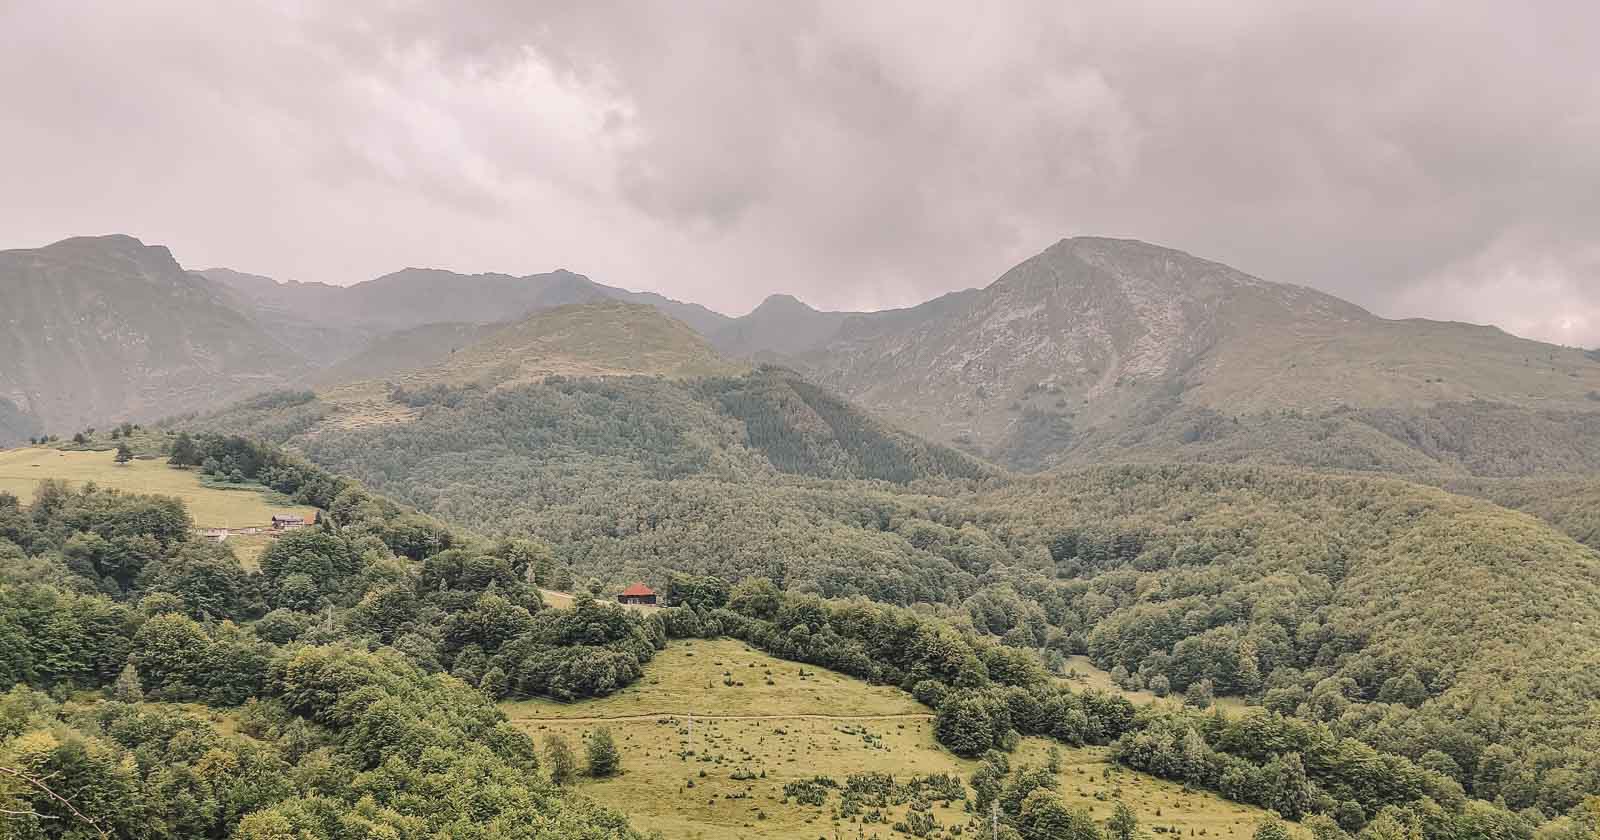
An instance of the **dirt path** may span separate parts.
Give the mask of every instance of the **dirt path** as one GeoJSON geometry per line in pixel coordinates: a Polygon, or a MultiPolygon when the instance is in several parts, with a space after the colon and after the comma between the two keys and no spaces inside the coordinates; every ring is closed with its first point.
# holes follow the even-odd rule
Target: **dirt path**
{"type": "MultiPolygon", "coordinates": [[[[758,721],[813,720],[847,722],[860,721],[907,720],[932,720],[935,716],[930,713],[912,713],[906,714],[850,715],[793,714],[783,715],[711,715],[693,714],[693,719],[701,721],[758,721]]],[[[619,722],[651,721],[669,717],[688,718],[690,714],[682,712],[660,712],[662,713],[609,716],[569,717],[515,717],[510,720],[514,723],[524,722],[547,723],[576,723],[591,724],[619,722]]]]}

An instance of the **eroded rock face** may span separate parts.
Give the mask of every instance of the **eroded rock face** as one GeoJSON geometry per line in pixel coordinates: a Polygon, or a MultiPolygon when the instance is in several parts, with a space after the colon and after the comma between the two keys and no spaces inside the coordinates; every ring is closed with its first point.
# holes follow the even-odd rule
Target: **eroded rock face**
{"type": "MultiPolygon", "coordinates": [[[[961,443],[1024,466],[1070,447],[1086,428],[1106,422],[1189,370],[1218,339],[1228,302],[1243,288],[1270,290],[1270,286],[1219,264],[1142,243],[1102,239],[1067,239],[1016,267],[985,289],[959,293],[903,312],[857,316],[846,323],[835,341],[806,357],[808,371],[825,383],[933,438],[961,443]],[[1037,451],[1037,455],[1011,451],[1020,447],[1037,451]]],[[[1365,315],[1351,306],[1350,316],[1365,315]]]]}
{"type": "MultiPolygon", "coordinates": [[[[802,368],[818,381],[925,436],[959,445],[1020,468],[1040,468],[1084,453],[1085,459],[1112,460],[1148,444],[1153,429],[1178,412],[1233,415],[1288,411],[1323,412],[1339,408],[1423,410],[1444,402],[1491,399],[1584,409],[1585,383],[1600,381],[1600,368],[1579,354],[1467,325],[1381,319],[1354,305],[1306,288],[1263,281],[1215,262],[1133,240],[1079,238],[1062,241],[1012,269],[987,288],[956,293],[910,309],[851,316],[827,344],[804,354],[802,368]],[[1531,379],[1518,372],[1537,356],[1553,374],[1531,379]]],[[[1182,444],[1189,431],[1165,429],[1162,446],[1182,444]]]]}

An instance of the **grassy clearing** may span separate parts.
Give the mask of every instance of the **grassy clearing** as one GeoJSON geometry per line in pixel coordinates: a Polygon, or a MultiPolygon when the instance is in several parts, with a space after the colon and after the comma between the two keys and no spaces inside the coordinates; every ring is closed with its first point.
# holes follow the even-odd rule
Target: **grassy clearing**
{"type": "MultiPolygon", "coordinates": [[[[837,791],[820,807],[785,801],[784,784],[825,775],[842,784],[850,773],[889,773],[904,781],[914,775],[954,773],[965,779],[977,765],[955,757],[936,744],[930,711],[896,689],[872,686],[836,673],[775,659],[734,640],[674,642],[656,658],[638,684],[607,698],[574,704],[531,701],[505,704],[512,721],[539,740],[552,733],[565,737],[581,752],[583,735],[605,722],[622,753],[624,774],[611,780],[579,782],[584,793],[627,812],[638,828],[659,831],[670,840],[894,838],[890,825],[904,816],[908,806],[889,806],[885,823],[836,819],[837,791]]],[[[1072,806],[1086,806],[1099,821],[1108,818],[1118,797],[1135,809],[1145,830],[1170,827],[1186,836],[1242,840],[1249,837],[1263,812],[1113,766],[1104,748],[1061,749],[1061,795],[1072,806]]],[[[1012,761],[1044,766],[1050,745],[1042,739],[1025,739],[1012,761]]],[[[936,805],[932,813],[942,826],[965,825],[970,818],[959,801],[948,807],[936,805]]]]}
{"type": "Polygon", "coordinates": [[[541,589],[540,594],[545,604],[553,608],[562,609],[570,608],[573,604],[574,598],[571,594],[548,589],[541,589]]]}
{"type": "Polygon", "coordinates": [[[259,558],[277,537],[269,532],[262,534],[251,534],[231,535],[226,539],[226,544],[233,552],[239,561],[241,567],[248,572],[255,572],[260,570],[259,558]]]}
{"type": "Polygon", "coordinates": [[[831,671],[779,660],[732,640],[674,642],[648,666],[644,679],[608,697],[568,705],[544,699],[507,704],[506,711],[516,718],[568,717],[579,716],[586,718],[665,713],[683,715],[884,715],[929,714],[929,710],[896,687],[872,686],[831,671]],[[840,699],[849,699],[848,708],[841,708],[840,699]]]}
{"type": "MultiPolygon", "coordinates": [[[[1145,690],[1131,691],[1116,685],[1110,673],[1097,667],[1088,657],[1078,655],[1067,657],[1066,665],[1069,675],[1064,681],[1078,689],[1092,689],[1121,696],[1138,705],[1156,704],[1173,707],[1183,706],[1182,694],[1170,694],[1163,698],[1145,690]]],[[[1231,712],[1237,712],[1252,708],[1252,704],[1239,697],[1217,697],[1214,702],[1216,706],[1231,712]]]]}
{"type": "Polygon", "coordinates": [[[309,518],[314,512],[311,508],[295,505],[282,497],[258,487],[233,487],[203,483],[198,472],[171,468],[162,460],[136,460],[124,465],[114,463],[115,453],[110,451],[65,451],[41,448],[24,448],[0,451],[0,492],[8,492],[25,501],[31,500],[38,483],[47,478],[63,479],[75,484],[93,482],[100,486],[132,492],[177,497],[185,503],[197,526],[207,528],[238,528],[267,525],[273,514],[298,514],[309,518]]]}

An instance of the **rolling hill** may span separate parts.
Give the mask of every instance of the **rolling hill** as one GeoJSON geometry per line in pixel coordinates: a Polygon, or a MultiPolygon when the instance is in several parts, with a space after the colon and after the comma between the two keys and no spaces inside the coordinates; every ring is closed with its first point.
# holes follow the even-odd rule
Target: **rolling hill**
{"type": "MultiPolygon", "coordinates": [[[[665,587],[675,574],[771,579],[789,591],[915,606],[1013,646],[1088,657],[1142,687],[1242,696],[1434,768],[1478,796],[1557,814],[1598,786],[1592,711],[1600,701],[1600,555],[1531,516],[1404,481],[1283,468],[1198,465],[1099,467],[1028,477],[999,475],[948,449],[893,431],[793,373],[764,367],[744,376],[678,380],[650,377],[564,377],[492,389],[440,386],[407,402],[405,421],[344,428],[323,424],[283,437],[313,460],[437,516],[501,537],[533,536],[549,543],[566,575],[616,585],[640,579],[665,587]]],[[[213,428],[249,429],[242,416],[211,418],[213,428]]]]}
{"type": "Polygon", "coordinates": [[[305,359],[236,307],[228,295],[205,279],[182,269],[165,247],[146,245],[128,236],[71,238],[43,248],[0,251],[0,374],[0,446],[38,431],[71,432],[87,425],[125,420],[145,420],[181,411],[209,407],[294,380],[309,367],[305,359]]]}
{"type": "Polygon", "coordinates": [[[325,387],[342,384],[382,379],[439,363],[455,352],[485,337],[503,325],[450,322],[438,322],[382,334],[373,338],[356,353],[317,371],[308,378],[308,385],[325,387]]]}
{"type": "MultiPolygon", "coordinates": [[[[982,763],[958,758],[938,746],[932,711],[895,688],[869,685],[833,671],[794,665],[731,639],[673,641],[645,669],[643,680],[608,697],[569,704],[538,700],[502,704],[512,724],[538,738],[563,737],[576,743],[598,726],[606,726],[616,739],[626,773],[617,778],[583,781],[580,791],[629,814],[636,827],[679,840],[712,837],[742,837],[757,840],[808,840],[820,830],[847,830],[851,820],[837,812],[851,794],[848,780],[898,779],[902,784],[937,774],[968,779],[982,763]],[[839,784],[818,804],[801,802],[784,793],[821,776],[839,784]]],[[[1116,767],[1103,747],[1057,748],[1056,770],[1064,800],[1098,820],[1109,819],[1117,802],[1128,804],[1145,826],[1200,828],[1219,840],[1249,837],[1266,812],[1116,767]]],[[[889,827],[910,815],[913,798],[900,796],[882,806],[887,818],[855,835],[882,840],[905,835],[889,827]]],[[[1013,761],[1018,765],[1049,766],[1049,739],[1031,737],[1020,744],[1013,761]]],[[[963,826],[976,818],[957,801],[938,803],[931,813],[942,827],[963,826]]]]}
{"type": "MultiPolygon", "coordinates": [[[[478,340],[447,353],[435,338],[468,335],[458,328],[417,327],[430,341],[398,342],[423,356],[444,355],[435,363],[314,392],[283,393],[245,400],[210,416],[179,421],[190,428],[251,435],[324,453],[369,447],[426,450],[435,442],[453,438],[463,445],[424,455],[438,464],[441,476],[473,467],[480,457],[513,455],[537,469],[559,464],[563,459],[592,453],[626,474],[639,467],[661,476],[702,474],[753,480],[785,474],[824,478],[861,478],[905,482],[932,476],[979,478],[994,471],[968,457],[892,428],[786,369],[756,369],[722,359],[699,334],[650,306],[609,300],[541,310],[516,323],[472,330],[478,340]],[[463,438],[448,430],[461,427],[479,430],[463,438]],[[498,429],[502,437],[485,441],[481,432],[498,429]]],[[[397,355],[372,355],[374,367],[396,360],[397,355]]],[[[520,493],[518,482],[507,482],[499,491],[520,493]]]]}
{"type": "Polygon", "coordinates": [[[737,374],[748,368],[721,358],[697,333],[650,306],[609,300],[539,310],[516,322],[484,325],[449,323],[410,328],[378,338],[365,351],[310,378],[321,390],[290,398],[263,397],[238,403],[206,423],[213,428],[249,428],[266,439],[281,442],[303,432],[315,435],[330,429],[360,429],[371,425],[408,422],[420,416],[422,408],[443,400],[457,406],[465,397],[542,382],[548,377],[687,377],[737,374]]]}
{"type": "Polygon", "coordinates": [[[678,378],[730,374],[745,370],[744,366],[723,360],[693,329],[647,305],[605,300],[597,302],[567,305],[541,310],[519,321],[481,332],[476,341],[468,343],[438,362],[398,376],[395,381],[411,386],[437,384],[463,385],[471,383],[503,385],[535,381],[551,375],[587,376],[656,375],[678,378]]]}

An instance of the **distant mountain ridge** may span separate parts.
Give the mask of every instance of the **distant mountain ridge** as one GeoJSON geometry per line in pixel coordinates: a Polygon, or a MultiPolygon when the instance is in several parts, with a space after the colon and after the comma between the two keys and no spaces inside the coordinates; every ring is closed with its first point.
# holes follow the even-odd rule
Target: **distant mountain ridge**
{"type": "Polygon", "coordinates": [[[348,383],[383,379],[437,364],[456,352],[478,341],[505,325],[499,323],[485,324],[454,322],[440,322],[384,333],[372,339],[356,353],[316,372],[307,381],[307,385],[324,387],[348,383]]]}
{"type": "Polygon", "coordinates": [[[765,355],[796,356],[824,345],[838,335],[840,328],[856,313],[819,311],[786,294],[774,294],[765,299],[756,309],[744,316],[727,321],[707,336],[718,349],[728,355],[738,357],[759,357],[765,355]]]}
{"type": "Polygon", "coordinates": [[[651,306],[707,335],[732,319],[701,306],[603,285],[566,270],[519,277],[502,274],[463,275],[434,269],[407,269],[347,287],[283,281],[226,268],[185,270],[166,248],[119,235],[70,238],[44,247],[0,252],[0,380],[0,447],[43,433],[69,434],[87,426],[210,409],[249,394],[300,383],[347,381],[434,364],[486,325],[512,323],[531,313],[573,303],[620,301],[651,306]]]}
{"type": "Polygon", "coordinates": [[[213,268],[199,272],[233,289],[261,308],[276,312],[292,312],[314,323],[379,333],[442,322],[487,323],[514,321],[533,311],[569,304],[613,300],[652,305],[704,334],[715,331],[731,319],[702,306],[677,301],[652,293],[631,291],[599,284],[580,274],[561,269],[545,273],[520,276],[498,273],[463,274],[439,269],[408,268],[348,286],[283,282],[227,269],[213,268]]]}
{"type": "MultiPolygon", "coordinates": [[[[249,391],[299,383],[325,388],[433,367],[502,326],[560,306],[610,301],[645,305],[693,329],[724,359],[783,364],[900,427],[1022,471],[1089,463],[1179,461],[1273,463],[1416,474],[1511,476],[1563,472],[1600,473],[1600,354],[1519,339],[1493,328],[1420,320],[1392,321],[1315,290],[1262,280],[1213,261],[1134,240],[1081,237],[1062,240],[984,287],[952,292],[911,308],[867,313],[821,311],[780,293],[737,319],[661,295],[621,290],[566,270],[520,276],[409,268],[348,287],[283,282],[227,269],[186,272],[159,247],[159,274],[186,288],[189,303],[160,305],[172,312],[204,299],[204,311],[182,317],[185,350],[156,354],[191,373],[182,385],[162,365],[129,367],[80,391],[55,393],[48,385],[87,375],[82,353],[75,370],[40,376],[41,324],[70,322],[80,305],[61,299],[6,335],[23,363],[0,371],[0,441],[164,410],[210,408],[249,391]]],[[[146,247],[130,237],[80,238],[33,251],[6,252],[11,277],[36,254],[48,257],[28,271],[98,288],[139,288],[152,274],[117,249],[146,247]]],[[[156,321],[136,301],[128,305],[130,334],[146,335],[156,321]]],[[[101,306],[98,333],[120,334],[119,306],[101,306]]],[[[107,352],[133,359],[173,337],[164,336],[107,352]]],[[[19,294],[16,281],[0,292],[19,294]]]]}
{"type": "Polygon", "coordinates": [[[0,251],[0,384],[0,445],[40,431],[69,432],[96,423],[151,419],[166,414],[212,406],[294,380],[307,369],[306,360],[238,308],[235,299],[204,278],[183,269],[165,247],[146,245],[133,237],[114,235],[71,238],[42,248],[0,251]]]}

